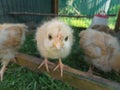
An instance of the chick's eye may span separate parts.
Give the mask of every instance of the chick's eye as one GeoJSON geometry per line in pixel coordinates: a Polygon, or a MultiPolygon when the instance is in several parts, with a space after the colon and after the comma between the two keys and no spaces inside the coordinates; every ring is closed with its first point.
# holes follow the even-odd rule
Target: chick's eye
{"type": "Polygon", "coordinates": [[[48,39],[51,40],[52,38],[52,36],[50,35],[48,35],[48,39]]]}
{"type": "Polygon", "coordinates": [[[65,36],[65,41],[69,40],[68,39],[68,35],[66,38],[65,36]]]}

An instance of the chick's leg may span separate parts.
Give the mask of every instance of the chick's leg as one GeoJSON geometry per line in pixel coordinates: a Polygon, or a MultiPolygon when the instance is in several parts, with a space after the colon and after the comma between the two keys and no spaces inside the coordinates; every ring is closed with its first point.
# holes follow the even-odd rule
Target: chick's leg
{"type": "Polygon", "coordinates": [[[94,74],[93,73],[93,71],[92,71],[94,67],[91,65],[90,64],[89,69],[87,73],[90,75],[94,74]]]}
{"type": "Polygon", "coordinates": [[[6,70],[6,68],[8,64],[10,61],[11,60],[7,57],[5,57],[1,60],[2,64],[2,67],[0,71],[0,76],[1,82],[3,80],[3,76],[6,70]]]}
{"type": "Polygon", "coordinates": [[[54,71],[59,68],[60,68],[61,78],[63,75],[63,69],[64,65],[62,63],[61,59],[59,59],[59,63],[58,64],[53,70],[54,71]]]}
{"type": "Polygon", "coordinates": [[[15,63],[17,62],[17,58],[15,57],[11,60],[15,63]]]}
{"type": "Polygon", "coordinates": [[[38,67],[40,69],[44,64],[48,73],[49,72],[48,63],[48,59],[46,57],[38,67]]]}
{"type": "Polygon", "coordinates": [[[0,71],[0,75],[1,81],[3,80],[3,76],[6,69],[6,66],[8,65],[4,64],[3,65],[0,71]]]}

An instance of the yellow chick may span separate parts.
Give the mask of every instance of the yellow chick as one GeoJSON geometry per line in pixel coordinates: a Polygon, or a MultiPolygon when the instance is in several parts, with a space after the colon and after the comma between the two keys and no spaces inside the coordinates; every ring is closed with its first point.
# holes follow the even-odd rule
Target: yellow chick
{"type": "Polygon", "coordinates": [[[59,62],[58,65],[54,68],[54,72],[57,68],[60,68],[61,76],[63,76],[63,69],[64,65],[62,63],[61,58],[65,58],[70,53],[72,44],[73,44],[73,36],[72,34],[73,32],[71,28],[63,22],[58,20],[57,18],[51,20],[47,22],[46,22],[39,27],[37,29],[36,36],[37,46],[38,50],[42,56],[43,57],[45,58],[43,62],[40,64],[38,68],[40,68],[45,64],[46,69],[49,73],[48,62],[48,58],[55,59],[59,59],[59,62]]]}
{"type": "Polygon", "coordinates": [[[16,54],[18,49],[23,43],[25,39],[25,31],[27,28],[28,27],[23,24],[0,24],[0,56],[2,64],[3,65],[0,71],[0,75],[1,81],[3,80],[3,76],[6,69],[6,67],[10,61],[10,60],[15,59],[15,54],[16,54]]]}
{"type": "MultiPolygon", "coordinates": [[[[87,62],[88,62],[94,66],[106,72],[108,72],[112,70],[112,66],[111,63],[112,63],[114,59],[116,54],[119,53],[120,48],[117,39],[109,34],[95,30],[91,29],[89,29],[81,31],[79,35],[80,35],[80,47],[83,49],[86,56],[85,57],[87,62]]],[[[89,73],[91,73],[92,75],[91,66],[89,69],[89,73]]]]}

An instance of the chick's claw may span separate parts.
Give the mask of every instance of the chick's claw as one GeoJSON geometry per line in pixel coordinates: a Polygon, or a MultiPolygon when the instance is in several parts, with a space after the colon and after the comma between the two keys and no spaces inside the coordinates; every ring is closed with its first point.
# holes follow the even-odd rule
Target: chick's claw
{"type": "Polygon", "coordinates": [[[43,61],[42,62],[38,67],[39,70],[43,65],[45,65],[47,72],[49,72],[48,64],[48,60],[46,59],[43,61]]]}

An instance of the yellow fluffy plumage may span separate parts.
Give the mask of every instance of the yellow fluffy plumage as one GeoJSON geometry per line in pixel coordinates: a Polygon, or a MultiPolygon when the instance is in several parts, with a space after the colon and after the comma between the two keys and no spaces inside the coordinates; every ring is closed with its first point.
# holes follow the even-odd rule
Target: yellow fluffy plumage
{"type": "Polygon", "coordinates": [[[49,71],[47,63],[47,58],[55,59],[59,59],[59,63],[54,70],[56,70],[59,66],[61,70],[61,77],[63,74],[62,75],[63,71],[63,66],[61,60],[61,58],[64,58],[70,53],[72,44],[73,44],[73,37],[72,32],[73,32],[71,28],[63,22],[58,20],[59,19],[53,19],[51,20],[47,22],[46,22],[39,27],[37,29],[36,35],[37,47],[42,57],[46,58],[45,59],[41,65],[40,64],[39,69],[44,63],[48,72],[49,71]]]}

